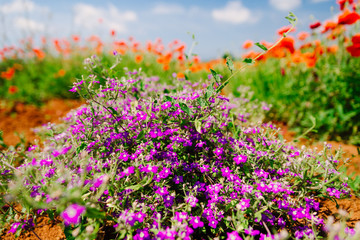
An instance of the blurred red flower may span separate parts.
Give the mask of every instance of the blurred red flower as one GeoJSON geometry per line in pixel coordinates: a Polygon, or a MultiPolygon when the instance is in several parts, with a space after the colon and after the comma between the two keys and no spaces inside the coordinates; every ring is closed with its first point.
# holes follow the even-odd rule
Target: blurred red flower
{"type": "Polygon", "coordinates": [[[9,93],[12,94],[16,94],[14,93],[18,92],[18,87],[16,86],[10,86],[8,90],[9,93]]]}
{"type": "Polygon", "coordinates": [[[351,12],[347,9],[346,8],[340,16],[339,14],[338,20],[338,24],[349,24],[349,25],[354,23],[358,20],[360,19],[360,15],[356,12],[351,12]]]}
{"type": "Polygon", "coordinates": [[[360,33],[357,34],[352,37],[352,44],[354,45],[349,46],[346,48],[347,50],[351,55],[351,56],[356,57],[360,57],[360,33]]]}
{"type": "Polygon", "coordinates": [[[310,34],[306,32],[300,32],[297,36],[298,39],[302,41],[306,40],[308,38],[310,34]]]}
{"type": "MultiPolygon", "coordinates": [[[[285,33],[289,31],[291,27],[292,26],[287,26],[280,28],[277,33],[281,36],[285,33]]],[[[294,28],[289,32],[294,32],[295,30],[295,28],[294,28]]]]}
{"type": "Polygon", "coordinates": [[[353,2],[353,0],[338,0],[337,3],[339,4],[340,8],[340,10],[343,10],[345,6],[346,2],[348,2],[350,4],[354,3],[353,2]]]}
{"type": "Polygon", "coordinates": [[[248,49],[252,47],[253,46],[253,42],[249,40],[248,40],[244,42],[242,46],[244,50],[245,49],[248,49]]]}
{"type": "Polygon", "coordinates": [[[1,72],[1,78],[8,80],[11,80],[13,77],[15,73],[15,68],[11,67],[13,68],[8,68],[7,71],[3,72],[1,72]]]}
{"type": "Polygon", "coordinates": [[[45,53],[40,49],[33,49],[33,51],[38,59],[41,60],[45,58],[45,53]]]}
{"type": "Polygon", "coordinates": [[[319,27],[320,25],[321,27],[321,24],[318,20],[317,22],[310,24],[310,28],[313,29],[315,29],[319,27]]]}

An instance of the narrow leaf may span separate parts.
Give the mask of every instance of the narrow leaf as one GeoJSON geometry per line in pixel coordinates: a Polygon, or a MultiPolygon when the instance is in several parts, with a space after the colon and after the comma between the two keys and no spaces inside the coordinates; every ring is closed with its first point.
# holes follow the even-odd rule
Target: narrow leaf
{"type": "Polygon", "coordinates": [[[212,75],[217,83],[220,84],[221,82],[221,81],[220,77],[217,72],[212,69],[210,69],[212,75]]]}
{"type": "Polygon", "coordinates": [[[181,110],[185,112],[189,115],[191,114],[191,111],[189,107],[184,103],[179,103],[180,107],[181,110]]]}
{"type": "Polygon", "coordinates": [[[216,89],[216,93],[218,93],[226,86],[228,82],[225,84],[221,85],[216,89]]]}
{"type": "Polygon", "coordinates": [[[227,66],[231,73],[232,73],[235,69],[233,62],[229,56],[228,58],[227,56],[226,61],[227,66]]]}
{"type": "Polygon", "coordinates": [[[108,108],[112,111],[113,115],[117,116],[118,114],[116,110],[112,107],[109,106],[108,108]]]}
{"type": "Polygon", "coordinates": [[[252,64],[253,63],[253,59],[249,58],[246,58],[242,61],[248,64],[252,64]]]}
{"type": "Polygon", "coordinates": [[[200,133],[201,133],[201,120],[200,122],[197,118],[194,123],[196,131],[200,133]]]}
{"type": "Polygon", "coordinates": [[[202,107],[206,106],[206,102],[202,97],[198,97],[200,98],[197,98],[197,100],[200,106],[202,107]]]}
{"type": "Polygon", "coordinates": [[[174,99],[172,97],[168,96],[164,96],[163,102],[169,102],[174,103],[174,99]]]}
{"type": "Polygon", "coordinates": [[[205,94],[205,98],[208,99],[213,95],[214,91],[213,84],[210,84],[207,89],[205,94]]]}
{"type": "Polygon", "coordinates": [[[266,51],[269,49],[262,44],[258,42],[254,44],[263,50],[266,51]]]}

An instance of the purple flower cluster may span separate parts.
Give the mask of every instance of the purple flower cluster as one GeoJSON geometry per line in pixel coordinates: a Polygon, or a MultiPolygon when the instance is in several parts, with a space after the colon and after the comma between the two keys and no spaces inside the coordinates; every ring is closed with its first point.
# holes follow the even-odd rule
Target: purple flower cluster
{"type": "MultiPolygon", "coordinates": [[[[104,84],[100,85],[100,78],[94,73],[87,80],[74,85],[73,91],[86,90],[90,96],[88,104],[70,113],[65,119],[65,124],[53,126],[45,131],[53,133],[43,149],[32,147],[23,165],[17,168],[24,173],[19,175],[34,202],[43,202],[50,210],[62,206],[61,216],[66,225],[79,224],[82,216],[102,221],[103,213],[115,222],[115,230],[124,236],[130,235],[135,239],[189,239],[206,234],[210,238],[222,236],[232,239],[244,239],[248,236],[257,236],[265,240],[269,229],[294,229],[294,236],[308,236],[311,230],[297,227],[300,223],[304,226],[314,224],[317,229],[323,222],[317,215],[319,204],[314,196],[304,197],[304,193],[323,194],[325,188],[319,188],[319,183],[329,185],[328,194],[333,197],[344,196],[349,193],[340,180],[326,182],[340,174],[328,169],[336,169],[336,162],[317,164],[323,158],[316,153],[286,145],[275,137],[277,129],[268,124],[258,124],[269,105],[253,103],[243,90],[239,98],[210,94],[214,90],[206,84],[193,83],[183,80],[176,82],[172,85],[160,84],[157,77],[147,78],[139,72],[132,72],[121,78],[107,78],[104,84]],[[83,206],[77,204],[65,205],[66,202],[90,202],[83,206]]],[[[97,64],[98,60],[89,59],[97,64]]]]}

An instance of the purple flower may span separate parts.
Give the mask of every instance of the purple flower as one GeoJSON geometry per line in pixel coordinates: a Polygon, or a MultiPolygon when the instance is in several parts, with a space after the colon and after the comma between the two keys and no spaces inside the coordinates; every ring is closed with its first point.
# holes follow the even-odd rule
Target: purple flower
{"type": "Polygon", "coordinates": [[[175,214],[174,219],[179,222],[183,222],[181,221],[186,220],[188,219],[188,215],[187,212],[175,212],[175,214]]]}
{"type": "Polygon", "coordinates": [[[247,160],[247,156],[245,155],[238,155],[236,156],[235,156],[233,160],[234,160],[236,164],[245,163],[247,160]]]}
{"type": "Polygon", "coordinates": [[[242,240],[242,239],[236,231],[234,231],[230,233],[227,233],[227,240],[242,240]]]}
{"type": "Polygon", "coordinates": [[[130,226],[134,226],[134,225],[138,220],[136,216],[136,214],[132,213],[131,213],[127,216],[126,223],[130,225],[130,226]]]}
{"type": "Polygon", "coordinates": [[[186,200],[187,204],[188,202],[191,207],[195,207],[197,202],[198,202],[198,199],[194,196],[189,196],[186,200]]]}
{"type": "Polygon", "coordinates": [[[200,219],[200,217],[196,216],[197,217],[192,217],[190,221],[190,225],[191,224],[193,228],[203,227],[204,225],[204,224],[200,219]]]}
{"type": "Polygon", "coordinates": [[[165,187],[159,188],[154,192],[162,196],[168,195],[169,193],[166,186],[165,187]]]}
{"type": "Polygon", "coordinates": [[[156,166],[152,166],[148,164],[149,165],[147,165],[139,171],[144,172],[151,173],[149,172],[156,173],[157,173],[158,167],[156,166]]]}
{"type": "Polygon", "coordinates": [[[104,181],[104,179],[106,176],[107,175],[103,175],[101,176],[94,181],[93,186],[95,188],[97,188],[101,186],[104,181]]]}
{"type": "Polygon", "coordinates": [[[243,211],[247,209],[250,205],[250,199],[242,199],[238,205],[236,206],[243,211]]]}
{"type": "Polygon", "coordinates": [[[218,221],[216,219],[212,219],[210,220],[208,225],[213,228],[215,229],[217,227],[218,221]]]}
{"type": "Polygon", "coordinates": [[[245,233],[252,236],[259,235],[260,233],[260,231],[258,230],[253,230],[252,227],[248,227],[250,228],[244,230],[245,233]]]}
{"type": "Polygon", "coordinates": [[[79,224],[80,222],[80,217],[82,213],[86,210],[86,207],[78,205],[79,204],[72,204],[66,208],[61,214],[61,216],[64,220],[64,224],[66,225],[75,224],[79,224]]]}
{"type": "Polygon", "coordinates": [[[53,162],[51,158],[46,158],[48,159],[42,159],[39,164],[41,165],[39,166],[50,166],[54,163],[53,162]]]}
{"type": "Polygon", "coordinates": [[[159,231],[159,234],[158,232],[157,237],[159,237],[161,239],[175,240],[175,238],[177,234],[177,232],[172,230],[168,227],[167,228],[167,229],[163,231],[159,231]]]}
{"type": "Polygon", "coordinates": [[[171,207],[172,207],[173,203],[175,198],[173,196],[169,195],[165,197],[164,200],[164,206],[168,208],[171,207]]]}
{"type": "Polygon", "coordinates": [[[171,107],[172,105],[172,103],[168,101],[169,102],[165,102],[165,103],[161,105],[161,108],[163,111],[171,107]]]}
{"type": "Polygon", "coordinates": [[[143,229],[142,230],[140,229],[136,230],[137,234],[134,236],[134,240],[150,240],[150,236],[147,228],[143,229]]]}
{"type": "Polygon", "coordinates": [[[232,170],[229,169],[229,167],[225,167],[221,169],[221,172],[223,177],[226,177],[230,176],[230,175],[232,171],[232,170]]]}
{"type": "Polygon", "coordinates": [[[142,111],[141,111],[137,113],[136,118],[137,116],[137,121],[141,121],[139,120],[145,121],[147,117],[147,113],[142,111]]]}
{"type": "Polygon", "coordinates": [[[173,180],[176,184],[178,184],[182,182],[183,182],[183,176],[178,176],[176,174],[173,180]]]}
{"type": "Polygon", "coordinates": [[[162,170],[162,171],[159,172],[159,177],[163,179],[167,178],[170,174],[172,174],[169,168],[164,167],[162,170]]]}
{"type": "Polygon", "coordinates": [[[214,150],[214,154],[219,157],[223,154],[224,150],[223,152],[223,148],[217,148],[214,150]]]}
{"type": "Polygon", "coordinates": [[[146,213],[140,212],[136,213],[136,217],[135,215],[136,219],[140,222],[144,222],[143,221],[146,216],[146,213]]]}
{"type": "Polygon", "coordinates": [[[17,222],[18,223],[13,223],[9,231],[8,232],[8,233],[12,233],[15,234],[18,228],[21,223],[17,222]]]}
{"type": "Polygon", "coordinates": [[[119,157],[120,160],[127,161],[129,157],[129,154],[125,152],[122,152],[119,157]]]}
{"type": "Polygon", "coordinates": [[[129,167],[122,172],[127,176],[128,176],[134,173],[134,171],[135,167],[133,166],[131,166],[129,167]]]}

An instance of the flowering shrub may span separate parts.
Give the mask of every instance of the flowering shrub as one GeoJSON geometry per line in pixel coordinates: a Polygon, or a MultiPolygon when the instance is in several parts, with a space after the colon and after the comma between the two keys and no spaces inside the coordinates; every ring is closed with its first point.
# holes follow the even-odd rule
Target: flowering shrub
{"type": "Polygon", "coordinates": [[[82,94],[87,100],[87,104],[70,113],[63,124],[46,126],[40,131],[46,138],[43,147],[31,146],[22,156],[11,151],[1,156],[1,202],[7,205],[6,216],[13,221],[9,231],[14,233],[31,228],[39,214],[46,214],[53,219],[59,215],[64,221],[66,234],[71,237],[95,239],[100,228],[111,225],[118,239],[199,239],[203,238],[252,239],[283,239],[289,236],[295,239],[311,239],[323,233],[324,220],[317,216],[321,198],[337,199],[350,196],[345,177],[337,169],[340,153],[332,156],[328,144],[320,154],[304,148],[299,149],[277,139],[277,130],[275,126],[262,123],[264,113],[270,107],[264,103],[249,101],[251,92],[246,88],[239,88],[239,98],[220,96],[221,85],[215,71],[211,84],[202,81],[192,83],[184,79],[175,78],[173,85],[160,84],[157,77],[148,77],[140,71],[128,71],[125,76],[107,77],[111,70],[97,71],[101,60],[94,56],[84,61],[91,74],[77,82],[71,90],[82,94]],[[12,210],[13,203],[21,203],[24,214],[12,210]],[[18,167],[13,163],[20,158],[24,162],[18,167]]]}

